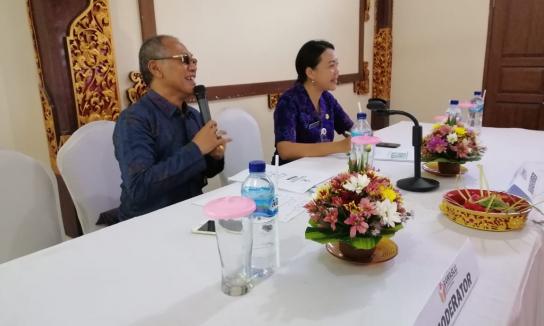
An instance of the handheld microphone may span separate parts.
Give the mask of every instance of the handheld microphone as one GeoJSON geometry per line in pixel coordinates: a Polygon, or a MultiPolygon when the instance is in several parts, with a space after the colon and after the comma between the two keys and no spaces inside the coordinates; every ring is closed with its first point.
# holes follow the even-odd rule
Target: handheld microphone
{"type": "Polygon", "coordinates": [[[208,106],[208,102],[206,98],[206,89],[204,85],[196,85],[193,90],[196,97],[197,101],[203,121],[204,124],[211,120],[211,116],[210,111],[208,106]]]}

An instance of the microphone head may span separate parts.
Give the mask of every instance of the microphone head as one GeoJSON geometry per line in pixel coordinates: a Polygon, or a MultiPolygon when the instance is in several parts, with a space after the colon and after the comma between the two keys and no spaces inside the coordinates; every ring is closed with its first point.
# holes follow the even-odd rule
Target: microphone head
{"type": "Polygon", "coordinates": [[[388,109],[388,105],[387,101],[384,100],[379,98],[370,98],[368,101],[367,107],[368,109],[373,111],[382,110],[386,110],[388,109]]]}
{"type": "Polygon", "coordinates": [[[196,99],[202,99],[206,97],[206,87],[203,85],[198,85],[193,88],[194,95],[198,98],[196,99]]]}

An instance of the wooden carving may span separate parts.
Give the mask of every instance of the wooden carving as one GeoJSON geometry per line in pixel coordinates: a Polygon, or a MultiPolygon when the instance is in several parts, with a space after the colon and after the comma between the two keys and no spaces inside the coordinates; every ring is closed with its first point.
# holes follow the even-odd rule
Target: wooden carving
{"type": "Polygon", "coordinates": [[[363,79],[355,82],[353,84],[353,91],[358,95],[368,94],[369,92],[369,69],[368,67],[369,65],[367,61],[363,61],[363,79]]]}
{"type": "Polygon", "coordinates": [[[270,110],[274,110],[276,107],[278,102],[281,95],[281,93],[271,93],[273,94],[268,94],[268,107],[270,110]]]}
{"type": "Polygon", "coordinates": [[[392,59],[392,29],[390,28],[383,28],[379,29],[374,38],[373,57],[373,74],[372,93],[372,97],[377,97],[388,100],[390,99],[391,87],[392,59]]]}
{"type": "Polygon", "coordinates": [[[112,41],[112,33],[109,16],[107,0],[90,0],[89,6],[71,23],[66,41],[72,82],[79,127],[94,120],[116,120],[120,111],[118,84],[114,59],[114,51],[112,41]]]}
{"type": "Polygon", "coordinates": [[[46,91],[45,84],[43,77],[42,67],[40,58],[38,54],[38,48],[35,30],[32,17],[32,12],[30,9],[30,3],[27,3],[27,8],[29,16],[29,22],[32,32],[33,44],[35,52],[35,59],[39,77],[39,85],[40,97],[44,119],[45,128],[48,145],[48,152],[51,166],[57,174],[58,172],[56,161],[56,155],[59,148],[57,141],[53,111],[53,107],[51,103],[50,98],[46,91]]]}
{"type": "Polygon", "coordinates": [[[126,93],[128,98],[129,104],[133,104],[137,102],[147,91],[147,87],[144,81],[140,72],[133,71],[129,73],[129,78],[133,84],[130,88],[127,89],[126,93]]]}

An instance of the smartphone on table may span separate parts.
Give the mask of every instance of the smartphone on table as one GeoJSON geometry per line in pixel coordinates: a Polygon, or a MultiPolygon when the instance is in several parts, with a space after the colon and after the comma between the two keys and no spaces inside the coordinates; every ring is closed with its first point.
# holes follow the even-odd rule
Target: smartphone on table
{"type": "Polygon", "coordinates": [[[206,221],[206,222],[199,226],[194,228],[192,231],[192,233],[199,234],[206,234],[211,235],[215,234],[215,221],[211,220],[206,221]]]}
{"type": "Polygon", "coordinates": [[[396,148],[400,146],[401,145],[397,143],[381,142],[376,144],[377,147],[392,148],[396,148]]]}

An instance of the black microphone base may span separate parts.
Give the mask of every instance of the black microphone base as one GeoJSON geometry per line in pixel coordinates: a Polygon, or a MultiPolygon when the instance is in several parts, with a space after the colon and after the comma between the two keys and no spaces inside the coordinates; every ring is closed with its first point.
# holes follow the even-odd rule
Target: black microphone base
{"type": "Polygon", "coordinates": [[[436,180],[432,179],[419,177],[420,178],[413,177],[408,178],[397,180],[397,187],[404,190],[416,192],[425,192],[434,190],[438,188],[440,183],[436,180]]]}

